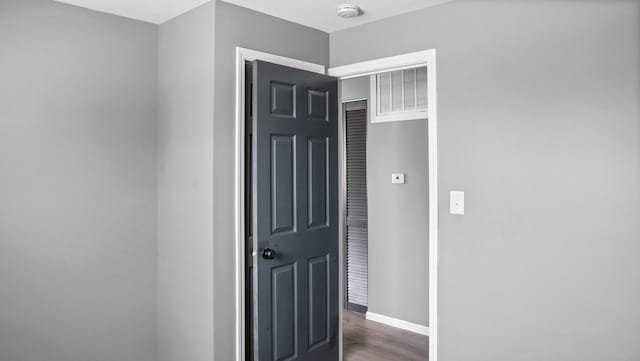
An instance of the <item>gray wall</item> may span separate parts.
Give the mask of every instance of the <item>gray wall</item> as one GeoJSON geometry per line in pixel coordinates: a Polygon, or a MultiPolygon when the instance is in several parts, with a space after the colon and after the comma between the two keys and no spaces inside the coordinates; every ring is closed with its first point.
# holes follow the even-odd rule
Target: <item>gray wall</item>
{"type": "MultiPolygon", "coordinates": [[[[368,259],[369,303],[368,311],[374,313],[422,325],[428,326],[428,223],[424,220],[428,219],[428,158],[427,123],[424,119],[398,122],[376,123],[367,122],[367,173],[369,228],[369,250],[368,259]],[[391,173],[405,173],[406,184],[391,184],[391,173]]],[[[341,100],[369,98],[369,76],[345,80],[341,82],[341,100]]]]}
{"type": "Polygon", "coordinates": [[[223,2],[216,1],[215,45],[216,57],[215,61],[216,75],[215,122],[214,126],[215,142],[215,215],[214,219],[215,241],[215,284],[216,288],[215,307],[215,360],[231,360],[234,354],[235,304],[235,280],[233,271],[235,267],[234,206],[235,114],[235,48],[238,46],[326,65],[329,59],[329,37],[326,33],[223,2]]]}
{"type": "Polygon", "coordinates": [[[340,82],[341,98],[341,102],[349,101],[365,99],[369,100],[370,94],[370,79],[368,76],[355,78],[347,79],[340,82]]]}
{"type": "Polygon", "coordinates": [[[412,120],[408,121],[368,124],[367,145],[367,177],[369,209],[369,312],[375,313],[423,325],[428,327],[428,221],[428,158],[427,127],[426,120],[412,120]],[[405,173],[405,184],[391,184],[391,173],[405,173]]]}
{"type": "Polygon", "coordinates": [[[157,28],[152,25],[69,6],[46,0],[1,0],[0,6],[0,184],[0,361],[155,361],[156,306],[156,287],[155,270],[156,148],[157,28]]]}
{"type": "Polygon", "coordinates": [[[640,125],[639,121],[640,47],[640,10],[638,1],[480,0],[459,1],[331,34],[331,62],[334,66],[436,47],[438,54],[440,192],[440,361],[563,360],[636,360],[640,352],[640,307],[639,270],[640,254],[640,125]],[[448,194],[450,190],[466,190],[466,216],[448,215],[448,194]]]}
{"type": "Polygon", "coordinates": [[[213,361],[213,151],[214,31],[215,7],[212,1],[159,26],[159,109],[158,158],[158,361],[213,361]]]}

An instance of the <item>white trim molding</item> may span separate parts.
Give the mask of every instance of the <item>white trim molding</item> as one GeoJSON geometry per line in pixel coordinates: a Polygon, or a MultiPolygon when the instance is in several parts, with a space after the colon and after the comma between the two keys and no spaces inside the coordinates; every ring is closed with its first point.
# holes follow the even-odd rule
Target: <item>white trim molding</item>
{"type": "Polygon", "coordinates": [[[235,151],[235,232],[235,255],[236,259],[235,280],[236,313],[235,322],[236,326],[235,343],[236,361],[245,361],[245,312],[246,298],[244,285],[245,279],[245,263],[246,257],[244,223],[245,202],[244,193],[245,171],[244,165],[245,153],[245,94],[244,90],[245,76],[245,69],[244,65],[246,61],[261,60],[285,66],[318,73],[325,74],[325,66],[295,59],[249,49],[237,47],[236,52],[235,103],[235,126],[236,130],[235,151]]]}
{"type": "Polygon", "coordinates": [[[372,321],[387,325],[393,327],[405,330],[427,336],[430,334],[429,327],[414,323],[371,312],[366,312],[366,319],[372,321]]]}
{"type": "Polygon", "coordinates": [[[237,59],[242,58],[242,64],[246,61],[263,60],[272,63],[290,67],[308,71],[323,74],[325,74],[325,66],[282,56],[239,47],[236,47],[237,59]]]}
{"type": "Polygon", "coordinates": [[[429,348],[429,357],[431,361],[438,361],[439,299],[439,162],[438,131],[437,90],[436,49],[427,51],[427,82],[428,100],[427,104],[428,112],[428,130],[429,194],[429,304],[429,323],[430,327],[429,348]]]}
{"type": "Polygon", "coordinates": [[[428,65],[428,58],[435,55],[435,49],[410,53],[353,64],[330,68],[328,74],[332,76],[337,77],[343,80],[351,78],[366,76],[378,73],[406,69],[428,65]]]}

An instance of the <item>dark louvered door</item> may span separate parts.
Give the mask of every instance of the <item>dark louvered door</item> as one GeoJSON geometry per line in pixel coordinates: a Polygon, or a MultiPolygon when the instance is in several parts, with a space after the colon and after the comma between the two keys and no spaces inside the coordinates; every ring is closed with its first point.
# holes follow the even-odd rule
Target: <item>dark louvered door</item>
{"type": "Polygon", "coordinates": [[[253,198],[253,248],[255,252],[253,259],[253,340],[255,361],[338,361],[338,131],[337,82],[335,78],[259,61],[253,63],[253,170],[252,174],[253,198]]]}
{"type": "Polygon", "coordinates": [[[347,308],[355,311],[366,312],[368,304],[368,232],[366,152],[367,112],[365,101],[345,103],[346,143],[346,172],[347,194],[347,225],[346,229],[347,261],[347,308]]]}

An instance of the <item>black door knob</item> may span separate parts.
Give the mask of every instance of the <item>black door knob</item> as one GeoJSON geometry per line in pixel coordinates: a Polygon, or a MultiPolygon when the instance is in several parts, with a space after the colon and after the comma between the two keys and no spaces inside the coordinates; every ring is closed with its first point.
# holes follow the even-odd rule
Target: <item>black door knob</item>
{"type": "Polygon", "coordinates": [[[262,252],[262,257],[265,259],[274,259],[276,254],[277,253],[273,250],[269,248],[265,248],[262,252]]]}

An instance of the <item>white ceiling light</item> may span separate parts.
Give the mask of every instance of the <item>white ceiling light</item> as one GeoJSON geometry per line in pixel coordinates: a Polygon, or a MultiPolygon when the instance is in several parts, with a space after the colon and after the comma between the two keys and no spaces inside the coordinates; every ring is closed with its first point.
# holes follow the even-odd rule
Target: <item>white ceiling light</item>
{"type": "Polygon", "coordinates": [[[337,7],[337,15],[343,18],[351,18],[359,16],[361,12],[360,11],[360,7],[356,5],[352,4],[342,4],[337,7]]]}

